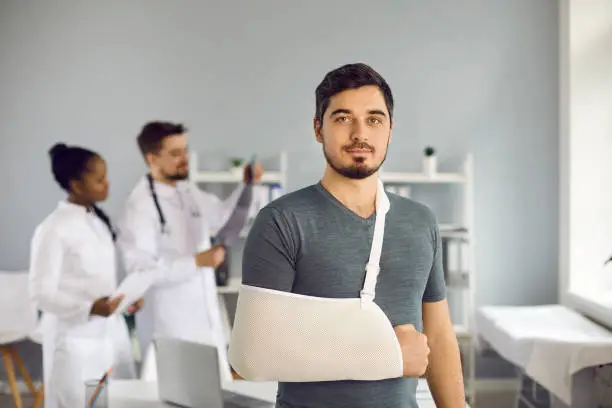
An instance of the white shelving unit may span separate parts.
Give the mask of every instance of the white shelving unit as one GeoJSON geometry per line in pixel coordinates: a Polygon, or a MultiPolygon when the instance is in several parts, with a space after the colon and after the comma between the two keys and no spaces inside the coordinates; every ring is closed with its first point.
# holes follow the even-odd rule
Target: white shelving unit
{"type": "Polygon", "coordinates": [[[468,364],[463,370],[467,371],[466,380],[466,392],[469,398],[473,401],[475,378],[475,353],[473,316],[475,285],[474,252],[473,193],[473,156],[469,153],[464,160],[461,172],[443,172],[431,175],[420,173],[387,172],[381,170],[380,177],[384,184],[388,186],[414,185],[421,184],[459,186],[460,197],[452,204],[460,206],[460,219],[452,224],[440,224],[439,227],[442,238],[451,239],[457,242],[461,242],[461,254],[462,262],[457,271],[448,274],[446,283],[449,290],[460,296],[461,313],[462,319],[453,323],[458,340],[468,354],[464,360],[468,364]]]}
{"type": "MultiPolygon", "coordinates": [[[[227,184],[238,183],[242,181],[242,174],[235,173],[231,171],[206,171],[198,170],[199,166],[197,153],[193,152],[190,156],[190,179],[197,183],[212,183],[227,184]]],[[[284,187],[286,186],[288,161],[287,160],[287,152],[281,152],[279,155],[280,169],[277,171],[264,171],[262,178],[261,183],[266,184],[279,184],[284,187]]]]}

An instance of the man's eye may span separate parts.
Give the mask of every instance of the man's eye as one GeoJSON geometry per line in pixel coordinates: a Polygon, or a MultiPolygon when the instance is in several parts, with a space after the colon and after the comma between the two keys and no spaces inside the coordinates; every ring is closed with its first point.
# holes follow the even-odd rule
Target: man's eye
{"type": "Polygon", "coordinates": [[[370,121],[375,124],[381,124],[382,122],[383,121],[378,118],[374,118],[376,117],[372,118],[371,117],[370,121]]]}
{"type": "Polygon", "coordinates": [[[347,122],[349,119],[349,118],[345,116],[341,116],[336,119],[336,122],[343,123],[347,122]]]}

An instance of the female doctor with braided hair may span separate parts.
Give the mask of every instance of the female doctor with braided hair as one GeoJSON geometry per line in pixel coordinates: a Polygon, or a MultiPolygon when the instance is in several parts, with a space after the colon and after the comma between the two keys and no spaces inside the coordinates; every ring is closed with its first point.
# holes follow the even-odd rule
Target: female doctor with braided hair
{"type": "MultiPolygon", "coordinates": [[[[45,394],[45,408],[73,408],[85,406],[85,381],[100,378],[112,367],[112,377],[135,378],[134,362],[126,323],[116,311],[123,297],[110,298],[117,288],[115,234],[108,216],[95,204],[107,199],[109,186],[105,161],[100,155],[84,148],[58,143],[50,151],[52,170],[55,180],[68,195],[36,229],[31,243],[30,276],[30,295],[43,315],[40,328],[43,334],[43,359],[45,394]]],[[[128,313],[134,313],[140,309],[142,301],[128,307],[128,313]]]]}

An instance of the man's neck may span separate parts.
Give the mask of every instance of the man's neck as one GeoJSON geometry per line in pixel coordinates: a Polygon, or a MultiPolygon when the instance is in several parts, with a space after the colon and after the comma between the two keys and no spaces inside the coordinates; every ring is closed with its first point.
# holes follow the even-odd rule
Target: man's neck
{"type": "Polygon", "coordinates": [[[167,179],[167,178],[160,174],[160,172],[152,169],[150,169],[150,173],[152,178],[156,181],[165,184],[172,186],[176,186],[176,181],[167,179]]]}
{"type": "Polygon", "coordinates": [[[346,207],[361,217],[366,218],[372,215],[375,210],[375,206],[376,194],[378,186],[377,175],[375,174],[365,179],[350,179],[341,175],[328,166],[321,181],[324,188],[346,207]]]}

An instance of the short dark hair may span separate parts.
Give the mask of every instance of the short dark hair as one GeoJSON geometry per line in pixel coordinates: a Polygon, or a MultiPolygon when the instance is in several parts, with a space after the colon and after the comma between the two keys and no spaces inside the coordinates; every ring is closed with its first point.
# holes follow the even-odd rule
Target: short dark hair
{"type": "Polygon", "coordinates": [[[186,132],[187,128],[182,124],[158,121],[154,121],[145,124],[137,138],[138,145],[143,156],[149,153],[158,153],[161,149],[163,140],[167,137],[182,134],[186,132]]]}
{"type": "Polygon", "coordinates": [[[345,64],[327,73],[321,82],[317,87],[315,92],[316,104],[316,109],[315,118],[322,123],[324,114],[328,107],[331,97],[346,90],[359,88],[365,86],[373,85],[379,87],[384,97],[385,101],[390,117],[392,119],[394,103],[392,93],[388,84],[382,76],[372,68],[366,64],[362,63],[345,64]]]}

